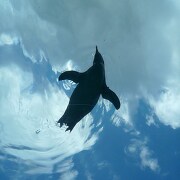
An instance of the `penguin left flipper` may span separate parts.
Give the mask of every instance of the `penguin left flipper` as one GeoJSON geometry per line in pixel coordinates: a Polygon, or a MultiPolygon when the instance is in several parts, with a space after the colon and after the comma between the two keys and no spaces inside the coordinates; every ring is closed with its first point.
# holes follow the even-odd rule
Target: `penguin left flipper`
{"type": "Polygon", "coordinates": [[[76,83],[79,83],[82,75],[83,74],[76,71],[66,71],[64,72],[60,75],[58,79],[59,81],[63,80],[67,80],[65,79],[70,80],[76,83]]]}
{"type": "Polygon", "coordinates": [[[102,91],[101,93],[103,98],[108,100],[114,105],[116,109],[119,109],[120,107],[120,101],[117,95],[110,89],[108,88],[110,87],[105,86],[102,91]]]}

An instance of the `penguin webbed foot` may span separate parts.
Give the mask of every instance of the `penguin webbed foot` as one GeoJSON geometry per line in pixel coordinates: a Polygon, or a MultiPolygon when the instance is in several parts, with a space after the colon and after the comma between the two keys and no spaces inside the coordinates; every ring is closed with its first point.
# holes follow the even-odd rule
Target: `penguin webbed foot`
{"type": "Polygon", "coordinates": [[[59,120],[55,123],[60,127],[61,128],[62,127],[64,123],[59,120]],[[60,125],[58,125],[58,124],[59,124],[60,125]]]}
{"type": "Polygon", "coordinates": [[[71,133],[72,130],[70,126],[65,130],[65,132],[70,130],[71,133]]]}
{"type": "Polygon", "coordinates": [[[65,131],[65,132],[70,130],[70,132],[71,132],[73,128],[66,123],[65,123],[58,121],[57,124],[57,126],[61,128],[63,125],[67,126],[67,127],[65,131]]]}
{"type": "Polygon", "coordinates": [[[57,124],[61,124],[59,125],[60,129],[64,124],[66,126],[66,130],[65,131],[71,130],[69,131],[71,132],[76,124],[77,123],[69,122],[66,120],[68,119],[60,118],[57,122],[57,124]]]}

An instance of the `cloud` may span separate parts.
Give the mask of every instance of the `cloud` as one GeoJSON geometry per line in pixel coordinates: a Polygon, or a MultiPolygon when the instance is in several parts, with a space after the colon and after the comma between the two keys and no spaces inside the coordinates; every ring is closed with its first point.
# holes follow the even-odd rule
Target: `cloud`
{"type": "MultiPolygon", "coordinates": [[[[62,89],[63,87],[67,91],[73,86],[70,82],[64,82],[61,88],[55,80],[57,76],[56,72],[71,69],[75,69],[79,71],[85,71],[92,63],[93,55],[95,51],[95,45],[97,45],[105,60],[107,85],[117,93],[123,103],[121,109],[112,115],[112,123],[119,128],[122,122],[129,126],[133,127],[133,117],[138,108],[138,101],[142,98],[146,99],[153,109],[155,114],[163,124],[168,125],[175,129],[180,127],[179,114],[178,108],[180,103],[179,86],[180,81],[179,40],[179,4],[177,0],[170,1],[166,0],[162,2],[158,0],[147,1],[139,0],[135,2],[132,0],[128,1],[118,0],[106,1],[102,0],[82,1],[76,1],[71,0],[65,3],[61,1],[35,0],[30,1],[18,0],[0,0],[0,88],[0,109],[1,149],[6,152],[28,161],[32,160],[37,165],[44,166],[28,172],[40,173],[44,170],[51,173],[53,165],[83,150],[89,149],[95,144],[102,129],[92,134],[93,115],[89,115],[78,124],[70,135],[64,134],[64,129],[60,129],[55,126],[55,121],[63,114],[69,99],[62,89]],[[22,152],[21,147],[25,148],[22,152]]],[[[158,172],[159,167],[157,159],[153,157],[153,153],[148,147],[146,141],[132,141],[127,151],[132,155],[138,154],[141,166],[158,172]]],[[[73,177],[77,175],[72,166],[70,170],[73,177]]],[[[108,103],[104,103],[107,111],[112,110],[108,103]]]]}
{"type": "Polygon", "coordinates": [[[173,129],[179,128],[180,126],[180,114],[179,110],[180,104],[180,88],[178,83],[174,83],[175,87],[171,87],[161,92],[160,96],[155,99],[156,98],[150,98],[149,100],[151,105],[154,109],[154,110],[160,121],[161,122],[166,125],[170,125],[173,129]]]}
{"type": "Polygon", "coordinates": [[[152,154],[148,147],[141,147],[140,155],[141,161],[142,168],[143,167],[147,167],[151,169],[153,171],[158,171],[159,169],[158,160],[154,158],[150,157],[152,156],[152,154]]]}
{"type": "MultiPolygon", "coordinates": [[[[124,99],[128,99],[129,113],[130,118],[137,109],[131,106],[132,102],[136,103],[141,96],[146,93],[155,98],[165,86],[170,87],[167,83],[167,79],[176,75],[179,70],[175,64],[174,56],[176,56],[176,65],[180,56],[178,52],[179,42],[176,37],[178,37],[179,17],[178,11],[179,5],[178,1],[171,1],[166,0],[162,3],[154,0],[150,2],[139,0],[135,4],[133,0],[127,1],[119,1],[115,0],[111,1],[100,1],[83,2],[79,0],[75,2],[71,1],[64,3],[57,0],[50,2],[46,0],[30,1],[18,0],[20,1],[1,1],[0,25],[1,43],[11,43],[14,37],[14,41],[19,38],[24,48],[30,56],[32,61],[37,61],[41,55],[40,50],[47,57],[54,70],[62,70],[67,61],[71,60],[76,65],[80,71],[86,70],[92,63],[93,56],[92,55],[95,51],[95,45],[98,45],[100,50],[104,57],[106,66],[107,82],[110,87],[119,95],[124,99]],[[7,35],[4,37],[5,31],[7,35]]],[[[180,83],[179,76],[176,83],[180,83]]]]}
{"type": "Polygon", "coordinates": [[[74,168],[73,170],[73,166],[74,164],[72,159],[67,159],[69,160],[65,160],[65,162],[62,162],[64,163],[60,165],[56,168],[58,173],[59,171],[60,173],[61,174],[59,179],[62,180],[60,179],[65,180],[69,180],[69,179],[71,180],[76,179],[77,175],[78,177],[78,170],[77,172],[74,168]]]}
{"type": "Polygon", "coordinates": [[[12,37],[7,34],[4,34],[4,33],[0,35],[0,46],[4,45],[8,45],[17,44],[18,42],[18,38],[16,37],[12,37]]]}
{"type": "Polygon", "coordinates": [[[131,127],[133,126],[132,122],[132,118],[131,120],[129,111],[128,102],[124,101],[120,103],[123,105],[121,105],[121,109],[117,111],[114,112],[111,118],[111,120],[115,126],[119,127],[123,123],[127,126],[131,126],[131,127]]]}
{"type": "MultiPolygon", "coordinates": [[[[5,43],[0,50],[3,51],[2,57],[10,59],[9,60],[0,65],[0,117],[1,139],[0,143],[1,151],[8,154],[24,160],[24,162],[29,162],[31,165],[27,171],[25,168],[24,172],[32,174],[33,173],[40,173],[46,169],[46,173],[51,173],[55,164],[62,163],[64,159],[68,158],[84,150],[90,149],[95,143],[101,130],[99,128],[96,132],[92,133],[93,125],[92,127],[93,119],[91,115],[89,115],[80,122],[76,126],[71,134],[66,133],[64,128],[60,128],[56,126],[56,122],[63,114],[68,103],[68,98],[64,91],[62,91],[63,85],[57,84],[56,80],[56,76],[52,69],[48,66],[48,62],[44,60],[34,63],[31,61],[30,56],[24,55],[22,47],[18,44],[12,44],[7,47],[5,43]],[[7,50],[7,49],[11,51],[10,56],[7,50]],[[17,55],[11,57],[11,54],[17,55]]],[[[71,174],[74,174],[73,169],[71,174]]],[[[64,87],[65,85],[67,82],[64,82],[64,87]]]]}
{"type": "Polygon", "coordinates": [[[147,139],[142,140],[136,139],[132,139],[130,144],[129,145],[125,150],[125,153],[133,158],[133,156],[136,161],[139,160],[140,162],[140,167],[144,168],[148,168],[153,171],[155,172],[159,172],[160,171],[160,167],[157,158],[154,158],[153,155],[154,154],[152,150],[151,151],[147,145],[148,142],[147,139]]]}
{"type": "Polygon", "coordinates": [[[149,126],[154,125],[157,127],[159,125],[157,125],[153,116],[154,115],[147,115],[146,118],[147,122],[145,123],[149,126]]]}
{"type": "Polygon", "coordinates": [[[73,170],[74,171],[70,171],[63,174],[60,178],[60,180],[72,180],[76,179],[76,178],[78,174],[78,172],[73,170]]]}
{"type": "MultiPolygon", "coordinates": [[[[146,97],[147,97],[150,104],[154,110],[155,113],[158,117],[161,123],[171,126],[174,130],[175,129],[180,127],[180,114],[179,110],[180,102],[180,85],[179,87],[180,81],[180,73],[179,69],[180,69],[179,51],[177,48],[178,46],[176,40],[174,40],[175,42],[173,49],[171,61],[173,69],[171,73],[170,71],[169,77],[166,80],[166,84],[160,89],[162,89],[158,95],[158,96],[147,95],[146,97]]],[[[173,41],[172,39],[176,38],[175,37],[170,40],[173,41]]]]}

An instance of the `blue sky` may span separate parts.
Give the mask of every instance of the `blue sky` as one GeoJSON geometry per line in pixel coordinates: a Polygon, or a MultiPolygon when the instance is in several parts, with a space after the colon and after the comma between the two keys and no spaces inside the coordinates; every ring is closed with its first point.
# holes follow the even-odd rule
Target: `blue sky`
{"type": "Polygon", "coordinates": [[[180,136],[180,84],[180,56],[179,51],[180,45],[179,32],[180,4],[178,0],[167,1],[154,0],[150,1],[136,0],[124,0],[60,1],[36,0],[29,1],[17,0],[0,0],[0,130],[0,179],[60,179],[64,180],[75,179],[129,179],[170,179],[175,180],[179,178],[180,156],[180,144],[178,140],[180,136]],[[55,123],[63,114],[68,103],[69,97],[76,85],[69,81],[58,82],[57,78],[61,72],[68,70],[84,71],[91,66],[96,44],[103,57],[105,62],[107,85],[115,91],[120,98],[122,105],[118,111],[107,101],[100,98],[92,112],[76,125],[72,133],[64,132],[65,127],[60,129],[55,123]]]}

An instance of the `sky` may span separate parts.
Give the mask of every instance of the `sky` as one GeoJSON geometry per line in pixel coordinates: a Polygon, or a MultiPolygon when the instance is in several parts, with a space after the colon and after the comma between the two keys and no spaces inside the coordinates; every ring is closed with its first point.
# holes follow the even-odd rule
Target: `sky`
{"type": "Polygon", "coordinates": [[[178,180],[180,163],[180,115],[180,35],[180,2],[176,0],[153,0],[149,1],[139,0],[64,0],[33,0],[29,1],[19,0],[0,0],[0,143],[0,179],[48,179],[75,180],[83,179],[92,180],[96,179],[119,180],[147,179],[178,180]],[[71,133],[65,131],[65,127],[59,128],[55,124],[63,114],[67,106],[69,99],[76,85],[69,81],[58,82],[58,77],[63,71],[72,70],[84,72],[92,65],[96,44],[104,59],[107,85],[120,97],[122,107],[116,111],[111,103],[101,97],[92,112],[80,121],[75,127],[71,133]]]}

